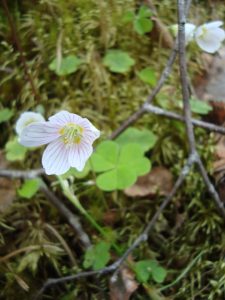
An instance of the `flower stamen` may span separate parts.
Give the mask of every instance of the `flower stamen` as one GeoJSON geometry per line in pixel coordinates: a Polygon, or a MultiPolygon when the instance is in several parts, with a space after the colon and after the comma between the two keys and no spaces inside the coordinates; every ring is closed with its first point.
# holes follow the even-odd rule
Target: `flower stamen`
{"type": "Polygon", "coordinates": [[[74,123],[68,123],[67,125],[62,128],[61,128],[59,132],[62,137],[64,144],[70,146],[74,144],[78,144],[80,143],[82,138],[83,128],[80,126],[74,123]]]}

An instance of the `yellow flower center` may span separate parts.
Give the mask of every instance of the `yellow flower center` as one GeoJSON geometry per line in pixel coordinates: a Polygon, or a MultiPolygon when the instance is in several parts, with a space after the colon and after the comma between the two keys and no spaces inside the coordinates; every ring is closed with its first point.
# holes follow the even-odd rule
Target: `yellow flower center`
{"type": "Polygon", "coordinates": [[[200,35],[200,38],[204,39],[208,32],[208,30],[204,25],[202,28],[202,31],[200,35]]]}
{"type": "Polygon", "coordinates": [[[70,146],[74,144],[78,144],[80,143],[82,138],[83,128],[76,124],[72,123],[69,123],[62,128],[61,128],[59,132],[62,137],[64,144],[70,146]]]}

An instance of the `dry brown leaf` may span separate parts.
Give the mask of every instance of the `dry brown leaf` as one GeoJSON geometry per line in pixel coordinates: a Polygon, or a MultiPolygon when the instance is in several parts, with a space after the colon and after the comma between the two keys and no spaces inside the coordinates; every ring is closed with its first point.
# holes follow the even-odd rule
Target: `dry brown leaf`
{"type": "Polygon", "coordinates": [[[134,273],[129,269],[125,266],[123,266],[120,271],[120,272],[117,277],[116,281],[112,280],[110,282],[110,299],[113,300],[129,300],[131,296],[136,290],[138,287],[138,283],[136,282],[134,273]]]}
{"type": "MultiPolygon", "coordinates": [[[[15,197],[16,193],[15,185],[13,183],[12,185],[12,180],[7,178],[0,178],[0,196],[1,194],[0,201],[0,212],[2,212],[6,210],[11,204],[13,201],[15,197]]],[[[1,151],[0,154],[0,169],[7,168],[7,162],[4,157],[1,151]]]]}
{"type": "Polygon", "coordinates": [[[172,190],[173,184],[173,177],[170,171],[167,169],[163,167],[155,167],[146,175],[139,177],[135,184],[124,191],[127,196],[134,197],[138,196],[142,197],[148,195],[153,196],[157,194],[162,195],[166,195],[172,190]]]}

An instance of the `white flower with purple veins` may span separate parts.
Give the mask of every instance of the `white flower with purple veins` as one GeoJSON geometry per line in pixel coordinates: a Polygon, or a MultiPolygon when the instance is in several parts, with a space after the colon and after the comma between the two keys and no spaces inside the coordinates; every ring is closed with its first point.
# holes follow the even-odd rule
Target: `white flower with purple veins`
{"type": "Polygon", "coordinates": [[[198,27],[195,32],[195,38],[196,42],[201,49],[209,53],[214,53],[219,50],[220,47],[225,38],[225,31],[221,28],[219,28],[223,25],[223,21],[215,21],[213,22],[206,23],[198,27]]]}
{"type": "Polygon", "coordinates": [[[60,175],[65,173],[72,167],[76,168],[78,171],[82,171],[86,162],[93,152],[92,144],[100,135],[100,131],[93,126],[89,120],[72,113],[66,111],[62,111],[49,118],[49,120],[44,122],[40,122],[28,125],[22,132],[20,139],[21,144],[27,147],[34,147],[49,144],[45,150],[42,157],[42,163],[45,170],[48,175],[60,175]]]}
{"type": "Polygon", "coordinates": [[[19,138],[24,128],[30,124],[36,122],[40,122],[45,121],[44,117],[39,113],[31,112],[28,111],[21,114],[20,118],[17,120],[15,128],[17,135],[18,133],[19,138]]]}

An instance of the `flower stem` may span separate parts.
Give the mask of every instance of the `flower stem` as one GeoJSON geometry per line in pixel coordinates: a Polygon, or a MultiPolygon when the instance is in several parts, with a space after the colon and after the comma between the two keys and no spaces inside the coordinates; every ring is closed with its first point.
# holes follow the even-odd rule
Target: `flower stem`
{"type": "MultiPolygon", "coordinates": [[[[82,205],[77,197],[74,195],[70,189],[70,188],[66,181],[61,178],[63,177],[58,176],[58,178],[64,194],[73,205],[80,211],[93,226],[104,238],[108,238],[108,234],[105,231],[93,218],[82,205]]],[[[121,254],[122,251],[121,250],[115,243],[112,243],[112,247],[119,253],[117,254],[121,254]]]]}

